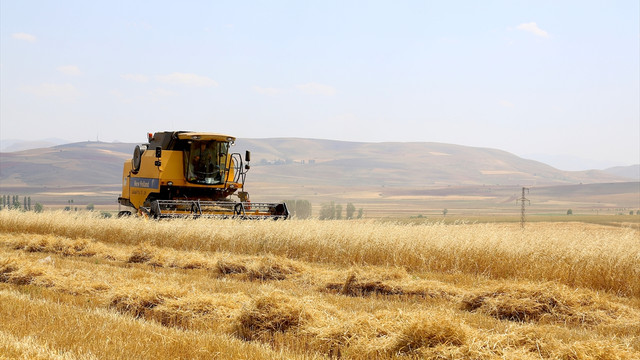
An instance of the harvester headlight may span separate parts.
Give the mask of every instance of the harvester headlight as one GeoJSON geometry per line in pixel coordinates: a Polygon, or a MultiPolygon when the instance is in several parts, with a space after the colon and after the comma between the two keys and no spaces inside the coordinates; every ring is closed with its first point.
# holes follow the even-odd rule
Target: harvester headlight
{"type": "Polygon", "coordinates": [[[173,186],[173,182],[172,181],[168,181],[167,184],[169,186],[173,186]]]}

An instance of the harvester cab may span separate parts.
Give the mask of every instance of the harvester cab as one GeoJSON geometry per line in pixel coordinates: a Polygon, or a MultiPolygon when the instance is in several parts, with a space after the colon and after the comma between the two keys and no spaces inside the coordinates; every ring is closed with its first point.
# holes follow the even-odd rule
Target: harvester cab
{"type": "Polygon", "coordinates": [[[221,134],[180,131],[176,132],[158,132],[154,134],[148,133],[148,143],[135,146],[132,159],[125,160],[122,178],[122,194],[118,199],[119,204],[133,209],[120,211],[119,216],[134,214],[156,218],[202,217],[235,217],[251,219],[287,219],[289,214],[285,203],[252,203],[244,187],[247,172],[249,168],[250,154],[248,150],[244,158],[238,153],[232,153],[230,149],[234,144],[236,138],[221,134]],[[238,200],[233,200],[230,196],[236,196],[238,200]]]}

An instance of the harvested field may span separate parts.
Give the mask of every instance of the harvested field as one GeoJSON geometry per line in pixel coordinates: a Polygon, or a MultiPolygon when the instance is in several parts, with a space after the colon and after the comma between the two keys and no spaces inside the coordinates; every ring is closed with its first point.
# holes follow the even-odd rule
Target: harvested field
{"type": "Polygon", "coordinates": [[[54,212],[39,214],[0,210],[0,353],[10,358],[75,359],[209,359],[213,358],[292,359],[336,358],[549,359],[640,359],[640,232],[635,228],[581,223],[535,223],[522,230],[518,224],[406,224],[370,221],[261,221],[205,220],[149,221],[134,218],[104,219],[85,213],[54,212]]]}

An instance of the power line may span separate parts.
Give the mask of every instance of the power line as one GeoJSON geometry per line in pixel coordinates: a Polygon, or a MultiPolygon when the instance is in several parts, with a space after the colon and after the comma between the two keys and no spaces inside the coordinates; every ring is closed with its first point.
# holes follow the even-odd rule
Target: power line
{"type": "Polygon", "coordinates": [[[521,204],[521,226],[523,230],[525,226],[525,205],[528,203],[530,206],[530,200],[525,197],[525,190],[527,194],[528,192],[529,194],[529,188],[522,187],[522,194],[521,198],[516,200],[516,205],[519,201],[521,204]]]}

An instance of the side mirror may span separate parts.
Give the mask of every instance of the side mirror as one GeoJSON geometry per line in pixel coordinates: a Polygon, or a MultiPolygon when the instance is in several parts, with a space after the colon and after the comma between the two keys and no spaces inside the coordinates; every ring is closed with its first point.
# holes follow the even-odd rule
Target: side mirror
{"type": "Polygon", "coordinates": [[[250,162],[250,151],[247,150],[245,156],[245,160],[246,162],[250,162]]]}

